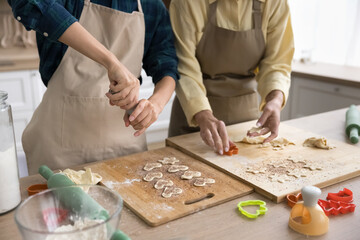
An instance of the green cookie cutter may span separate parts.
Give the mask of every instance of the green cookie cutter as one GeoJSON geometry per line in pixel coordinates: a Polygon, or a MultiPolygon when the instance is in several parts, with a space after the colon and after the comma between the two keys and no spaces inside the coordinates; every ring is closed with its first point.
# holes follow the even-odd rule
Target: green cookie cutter
{"type": "Polygon", "coordinates": [[[266,202],[259,200],[250,200],[246,201],[242,201],[237,204],[239,211],[244,215],[249,218],[256,218],[260,215],[262,215],[266,213],[267,212],[266,203],[266,202]],[[250,206],[251,205],[258,205],[259,207],[255,214],[250,213],[244,210],[242,207],[246,206],[250,206]]]}

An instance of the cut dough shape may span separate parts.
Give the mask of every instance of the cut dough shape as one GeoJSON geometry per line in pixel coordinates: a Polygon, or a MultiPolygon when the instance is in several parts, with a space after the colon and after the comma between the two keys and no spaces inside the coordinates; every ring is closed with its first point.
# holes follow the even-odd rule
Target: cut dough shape
{"type": "Polygon", "coordinates": [[[205,186],[207,184],[211,184],[215,183],[215,179],[207,178],[196,178],[195,183],[194,181],[194,186],[205,186]]]}
{"type": "Polygon", "coordinates": [[[290,179],[285,175],[279,176],[281,175],[276,174],[272,174],[274,175],[270,175],[268,178],[272,181],[270,182],[275,182],[284,183],[285,181],[289,181],[290,179]]]}
{"type": "Polygon", "coordinates": [[[237,142],[239,142],[251,144],[259,144],[263,143],[263,141],[267,138],[263,136],[259,136],[253,137],[246,136],[241,140],[237,142]]]}
{"type": "Polygon", "coordinates": [[[173,194],[180,194],[184,191],[180,188],[174,187],[175,188],[169,187],[165,187],[164,191],[163,189],[162,197],[166,198],[170,198],[173,194]]]}
{"type": "Polygon", "coordinates": [[[173,173],[175,172],[188,170],[189,167],[184,165],[173,165],[169,167],[168,172],[173,173]]]}
{"type": "Polygon", "coordinates": [[[289,161],[292,161],[294,163],[306,163],[306,160],[305,160],[300,157],[297,158],[290,156],[286,159],[289,161]]]}
{"type": "Polygon", "coordinates": [[[259,144],[259,148],[263,148],[271,146],[273,147],[273,150],[282,150],[284,146],[293,145],[295,145],[296,144],[292,142],[285,138],[281,137],[275,139],[270,142],[264,143],[262,142],[267,138],[264,136],[259,136],[253,137],[245,136],[240,142],[244,143],[253,144],[259,144]]]}
{"type": "Polygon", "coordinates": [[[288,176],[292,176],[296,178],[304,177],[308,176],[301,170],[287,170],[287,174],[288,176]]]}
{"type": "Polygon", "coordinates": [[[160,162],[165,165],[169,165],[168,164],[172,165],[180,161],[177,159],[176,158],[176,157],[165,157],[162,159],[157,161],[160,162]]]}
{"type": "Polygon", "coordinates": [[[318,170],[322,170],[322,167],[315,166],[308,163],[304,165],[303,168],[306,168],[311,170],[312,171],[318,170]]]}
{"type": "Polygon", "coordinates": [[[323,149],[327,149],[327,150],[335,148],[334,146],[330,146],[328,143],[326,138],[322,137],[320,138],[312,137],[307,139],[306,139],[303,144],[304,147],[313,147],[323,149]]]}
{"type": "Polygon", "coordinates": [[[157,181],[154,186],[155,189],[163,189],[165,187],[173,186],[173,182],[171,180],[167,180],[161,179],[157,181]]]}
{"type": "Polygon", "coordinates": [[[252,168],[248,168],[246,171],[246,172],[255,174],[264,173],[265,173],[266,168],[261,168],[257,170],[255,170],[252,168]]]}
{"type": "Polygon", "coordinates": [[[150,181],[151,181],[156,178],[162,178],[163,176],[164,175],[160,172],[149,172],[151,173],[147,173],[145,177],[142,179],[149,182],[150,181]]]}
{"type": "Polygon", "coordinates": [[[273,168],[278,168],[282,167],[285,168],[286,166],[282,163],[272,163],[268,165],[275,167],[273,168]]]}
{"type": "Polygon", "coordinates": [[[277,138],[273,140],[270,142],[273,147],[281,147],[281,148],[285,146],[291,145],[295,145],[295,143],[285,138],[281,137],[280,137],[278,138],[277,138]]]}
{"type": "Polygon", "coordinates": [[[147,163],[144,167],[143,169],[146,171],[150,171],[155,168],[159,168],[163,166],[162,165],[161,163],[147,163]]]}
{"type": "Polygon", "coordinates": [[[201,172],[197,171],[185,171],[183,175],[182,174],[181,179],[185,179],[189,180],[193,178],[194,177],[199,177],[201,176],[201,172]]]}

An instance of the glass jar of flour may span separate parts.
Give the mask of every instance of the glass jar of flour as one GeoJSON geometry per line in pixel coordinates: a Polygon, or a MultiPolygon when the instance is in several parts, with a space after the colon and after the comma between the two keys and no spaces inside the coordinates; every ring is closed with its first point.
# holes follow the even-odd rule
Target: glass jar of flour
{"type": "Polygon", "coordinates": [[[13,209],[20,203],[21,199],[18,168],[16,151],[14,134],[13,121],[11,107],[6,101],[8,97],[7,92],[0,90],[0,215],[13,209]]]}

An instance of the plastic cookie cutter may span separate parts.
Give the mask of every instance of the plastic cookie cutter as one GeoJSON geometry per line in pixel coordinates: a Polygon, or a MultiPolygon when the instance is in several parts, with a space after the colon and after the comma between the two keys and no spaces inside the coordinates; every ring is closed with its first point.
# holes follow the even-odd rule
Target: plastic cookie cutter
{"type": "Polygon", "coordinates": [[[287,198],[287,203],[291,208],[299,201],[303,200],[301,192],[300,192],[296,195],[292,194],[288,194],[286,198],[287,198]]]}
{"type": "Polygon", "coordinates": [[[30,196],[38,193],[47,189],[48,189],[47,184],[36,184],[29,186],[27,189],[28,195],[30,196]]]}
{"type": "Polygon", "coordinates": [[[326,201],[326,200],[319,199],[318,202],[319,206],[323,209],[324,212],[327,216],[332,215],[338,215],[339,213],[344,214],[351,212],[354,212],[356,205],[354,204],[343,202],[330,200],[326,201]]]}
{"type": "Polygon", "coordinates": [[[233,155],[238,154],[238,149],[236,145],[231,145],[229,151],[225,152],[224,151],[224,155],[232,156],[233,155]]]}
{"type": "Polygon", "coordinates": [[[244,215],[249,218],[256,218],[260,215],[262,215],[266,213],[266,211],[267,213],[266,202],[259,200],[250,200],[246,201],[242,201],[237,204],[239,211],[244,215]],[[243,209],[244,206],[255,206],[258,205],[259,207],[259,209],[257,209],[255,214],[250,213],[243,209]]]}
{"type": "Polygon", "coordinates": [[[344,188],[343,191],[339,191],[338,193],[328,193],[327,198],[327,200],[339,201],[349,203],[353,201],[353,195],[352,191],[346,188],[344,188]]]}

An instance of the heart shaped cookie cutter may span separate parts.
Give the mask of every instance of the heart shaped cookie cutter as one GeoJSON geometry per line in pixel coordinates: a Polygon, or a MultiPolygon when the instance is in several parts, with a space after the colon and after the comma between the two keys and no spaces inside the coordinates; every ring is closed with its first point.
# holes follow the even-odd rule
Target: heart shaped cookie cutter
{"type": "Polygon", "coordinates": [[[237,204],[239,211],[244,215],[249,218],[256,218],[260,215],[262,215],[266,213],[266,211],[267,213],[266,202],[259,200],[250,200],[246,201],[242,201],[237,204]],[[243,209],[244,206],[255,206],[258,205],[259,207],[259,209],[257,209],[255,214],[250,213],[243,209]]]}
{"type": "Polygon", "coordinates": [[[232,156],[233,155],[238,154],[238,149],[236,145],[231,145],[229,149],[229,151],[225,152],[224,151],[224,155],[232,156]]]}
{"type": "Polygon", "coordinates": [[[301,192],[300,192],[296,195],[292,194],[288,194],[286,198],[287,198],[287,203],[291,208],[299,201],[303,200],[302,197],[301,192]]]}
{"type": "Polygon", "coordinates": [[[344,188],[342,192],[341,190],[337,193],[328,193],[327,198],[327,200],[329,200],[345,202],[349,203],[353,201],[353,195],[352,191],[346,188],[344,188]]]}

